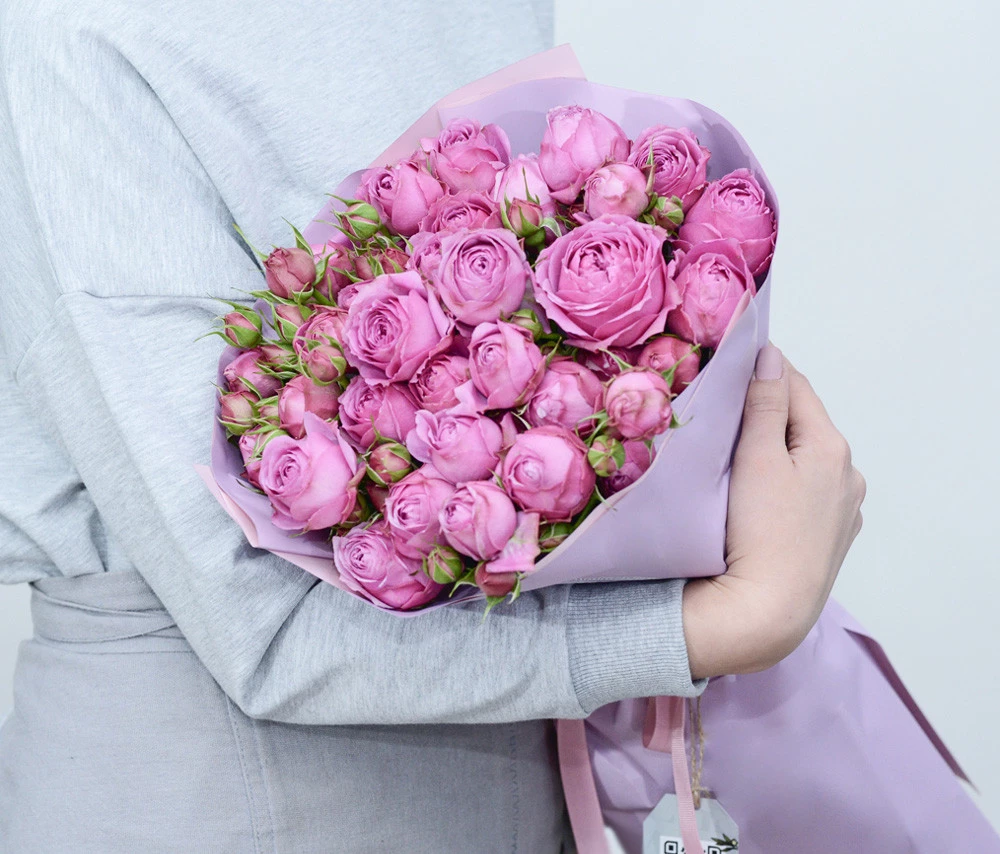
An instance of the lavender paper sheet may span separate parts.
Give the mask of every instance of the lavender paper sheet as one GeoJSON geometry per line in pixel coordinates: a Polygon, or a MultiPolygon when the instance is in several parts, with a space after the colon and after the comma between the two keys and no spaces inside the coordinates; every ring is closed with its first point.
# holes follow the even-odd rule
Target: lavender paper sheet
{"type": "MultiPolygon", "coordinates": [[[[709,364],[675,401],[675,411],[684,426],[659,437],[654,463],[642,479],[594,510],[566,542],[543,558],[521,586],[525,591],[562,583],[709,576],[723,573],[730,462],[739,431],[744,401],[758,351],[767,343],[771,273],[734,322],[709,364]]],[[[634,92],[567,77],[523,81],[473,100],[469,93],[457,104],[439,103],[437,128],[458,115],[501,125],[508,132],[513,152],[538,151],[545,126],[545,115],[551,107],[573,103],[598,109],[618,122],[632,139],[646,127],[656,124],[689,127],[712,153],[707,175],[712,181],[738,168],[749,168],[764,188],[769,204],[777,212],[777,199],[764,171],[739,133],[717,113],[692,101],[634,92]]],[[[267,497],[251,491],[238,475],[243,468],[238,450],[226,440],[223,427],[216,425],[211,472],[219,488],[251,521],[260,549],[307,558],[296,563],[326,581],[337,584],[332,545],[315,535],[293,536],[271,524],[267,497]]],[[[335,234],[330,211],[339,204],[332,197],[303,232],[308,242],[320,245],[335,234]]],[[[413,149],[433,125],[427,115],[387,150],[395,154],[413,149]]],[[[360,171],[347,177],[332,195],[353,197],[362,177],[360,171]]],[[[483,597],[470,588],[455,597],[420,610],[483,597]]],[[[220,371],[237,353],[229,347],[220,361],[220,371]]]]}

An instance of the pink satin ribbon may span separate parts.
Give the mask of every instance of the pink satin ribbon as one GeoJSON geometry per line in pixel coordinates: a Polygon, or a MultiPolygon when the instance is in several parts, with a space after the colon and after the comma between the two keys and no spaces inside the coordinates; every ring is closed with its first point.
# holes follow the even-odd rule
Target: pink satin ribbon
{"type": "MultiPolygon", "coordinates": [[[[585,720],[557,720],[556,725],[560,769],[568,812],[579,854],[610,854],[606,837],[603,818],[587,744],[585,720]]],[[[664,696],[648,699],[643,731],[643,743],[647,748],[671,754],[675,790],[682,838],[687,854],[703,854],[696,818],[685,745],[686,702],[684,698],[664,696]]]]}

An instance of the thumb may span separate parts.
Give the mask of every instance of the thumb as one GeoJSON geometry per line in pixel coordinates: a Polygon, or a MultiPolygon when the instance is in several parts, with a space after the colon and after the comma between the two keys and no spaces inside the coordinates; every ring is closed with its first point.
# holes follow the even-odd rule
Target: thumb
{"type": "Polygon", "coordinates": [[[789,410],[789,379],[781,350],[769,343],[758,354],[754,375],[747,392],[738,452],[769,453],[787,453],[786,438],[789,410]]]}

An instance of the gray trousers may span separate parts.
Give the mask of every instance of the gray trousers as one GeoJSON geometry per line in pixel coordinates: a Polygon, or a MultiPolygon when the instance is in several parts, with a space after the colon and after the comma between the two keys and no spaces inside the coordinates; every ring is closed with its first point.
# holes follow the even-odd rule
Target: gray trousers
{"type": "Polygon", "coordinates": [[[13,711],[0,730],[0,853],[7,854],[285,854],[376,852],[423,854],[508,852],[547,854],[572,851],[550,722],[535,721],[504,725],[298,726],[248,718],[229,700],[197,658],[165,610],[137,573],[115,573],[43,580],[33,585],[32,606],[35,636],[20,647],[15,675],[13,711]]]}

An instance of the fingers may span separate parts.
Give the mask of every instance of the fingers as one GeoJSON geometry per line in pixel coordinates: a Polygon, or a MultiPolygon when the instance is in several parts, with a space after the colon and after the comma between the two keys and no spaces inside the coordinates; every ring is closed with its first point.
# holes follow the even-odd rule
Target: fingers
{"type": "Polygon", "coordinates": [[[799,372],[786,360],[785,364],[789,379],[788,450],[793,451],[799,446],[820,442],[833,444],[846,443],[832,422],[823,404],[804,375],[799,372]]]}
{"type": "Polygon", "coordinates": [[[789,415],[789,372],[778,348],[769,343],[758,355],[754,377],[751,381],[747,394],[738,453],[786,453],[786,431],[789,415]]]}

